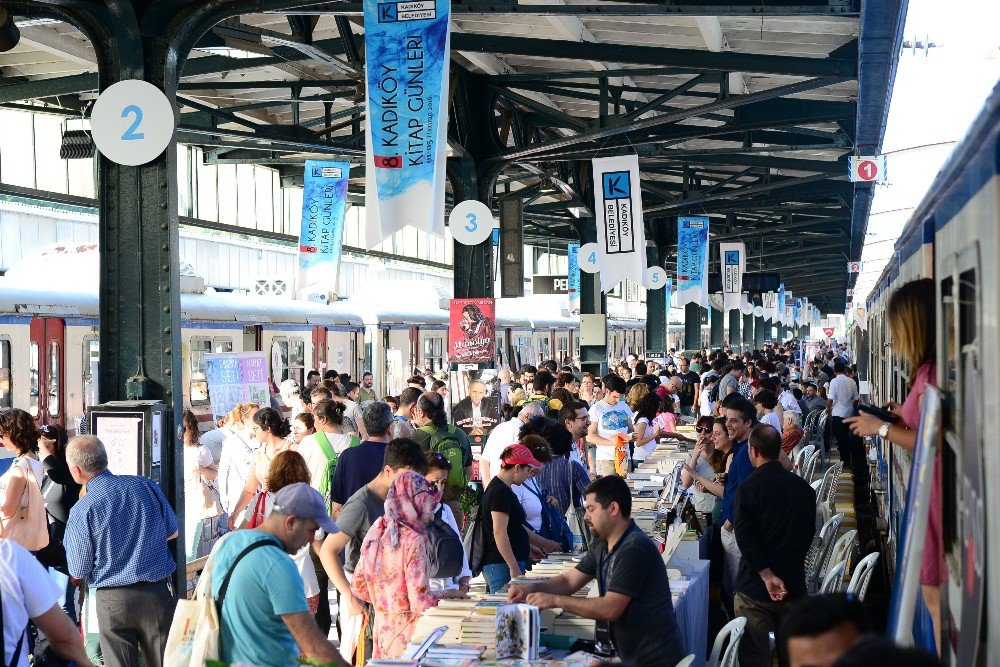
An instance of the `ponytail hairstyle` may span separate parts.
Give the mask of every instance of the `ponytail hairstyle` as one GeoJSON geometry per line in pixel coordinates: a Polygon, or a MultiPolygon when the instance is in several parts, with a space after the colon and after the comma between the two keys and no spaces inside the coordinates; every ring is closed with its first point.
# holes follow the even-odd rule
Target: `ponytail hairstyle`
{"type": "Polygon", "coordinates": [[[279,438],[286,438],[291,432],[291,427],[289,421],[285,418],[276,410],[270,407],[266,407],[259,410],[254,416],[253,420],[262,430],[266,430],[272,435],[279,438]]]}
{"type": "Polygon", "coordinates": [[[242,424],[248,420],[255,410],[259,409],[258,404],[249,402],[238,403],[227,415],[224,419],[224,425],[232,427],[238,424],[242,424]]]}
{"type": "Polygon", "coordinates": [[[315,419],[324,421],[328,424],[336,426],[342,426],[346,407],[344,403],[330,399],[324,399],[315,403],[313,407],[313,415],[315,419]]]}

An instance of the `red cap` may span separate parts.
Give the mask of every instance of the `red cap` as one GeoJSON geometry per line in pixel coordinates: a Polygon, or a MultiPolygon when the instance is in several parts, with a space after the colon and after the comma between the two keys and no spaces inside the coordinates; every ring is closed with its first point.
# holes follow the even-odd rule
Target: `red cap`
{"type": "Polygon", "coordinates": [[[517,444],[510,447],[510,453],[501,460],[504,465],[529,465],[536,468],[541,468],[542,464],[534,457],[529,448],[523,445],[517,444]]]}

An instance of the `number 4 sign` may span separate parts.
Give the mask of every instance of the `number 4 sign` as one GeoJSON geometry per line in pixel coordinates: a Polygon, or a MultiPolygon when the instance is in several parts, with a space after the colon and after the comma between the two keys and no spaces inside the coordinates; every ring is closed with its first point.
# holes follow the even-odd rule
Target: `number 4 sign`
{"type": "Polygon", "coordinates": [[[886,182],[886,159],[885,155],[879,155],[877,156],[849,156],[850,178],[851,182],[886,182]]]}
{"type": "Polygon", "coordinates": [[[173,106],[161,90],[149,83],[139,80],[125,80],[112,85],[103,91],[95,103],[91,116],[91,128],[95,145],[102,155],[115,163],[130,166],[135,166],[147,163],[158,157],[170,143],[175,127],[175,116],[173,106]]]}

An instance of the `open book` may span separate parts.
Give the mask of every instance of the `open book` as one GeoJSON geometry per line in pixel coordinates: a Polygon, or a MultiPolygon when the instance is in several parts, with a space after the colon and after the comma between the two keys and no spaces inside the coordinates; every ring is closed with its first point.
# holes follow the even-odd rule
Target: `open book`
{"type": "Polygon", "coordinates": [[[496,658],[501,659],[511,657],[532,660],[538,659],[540,640],[540,616],[538,608],[530,605],[522,604],[514,604],[498,607],[496,614],[496,658]]]}

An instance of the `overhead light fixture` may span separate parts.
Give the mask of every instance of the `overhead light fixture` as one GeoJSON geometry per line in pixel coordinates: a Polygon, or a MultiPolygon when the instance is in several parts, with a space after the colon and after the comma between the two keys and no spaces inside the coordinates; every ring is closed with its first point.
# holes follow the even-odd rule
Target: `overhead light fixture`
{"type": "Polygon", "coordinates": [[[0,52],[6,52],[11,50],[19,44],[20,36],[20,32],[17,26],[14,22],[13,15],[9,9],[0,5],[0,52]]]}

